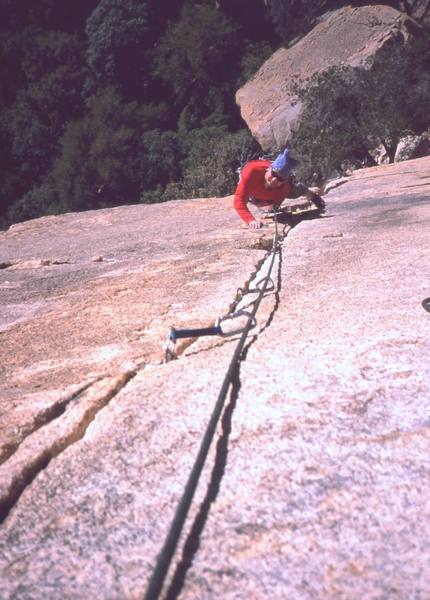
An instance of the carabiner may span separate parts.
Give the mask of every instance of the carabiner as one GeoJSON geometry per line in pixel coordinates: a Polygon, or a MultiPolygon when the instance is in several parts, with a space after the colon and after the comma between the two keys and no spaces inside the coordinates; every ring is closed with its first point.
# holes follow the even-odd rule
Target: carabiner
{"type": "Polygon", "coordinates": [[[255,285],[256,290],[260,291],[261,292],[262,291],[262,287],[266,281],[266,280],[269,282],[267,287],[265,291],[269,292],[275,289],[275,285],[273,279],[269,276],[264,276],[263,278],[258,281],[255,285]]]}

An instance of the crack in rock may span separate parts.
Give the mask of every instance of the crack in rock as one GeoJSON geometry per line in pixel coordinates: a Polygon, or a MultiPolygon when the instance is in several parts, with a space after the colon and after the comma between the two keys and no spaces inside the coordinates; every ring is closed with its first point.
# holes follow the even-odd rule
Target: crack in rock
{"type": "Polygon", "coordinates": [[[70,260],[66,259],[17,259],[19,260],[0,262],[0,269],[29,269],[52,266],[73,264],[70,260]]]}
{"type": "Polygon", "coordinates": [[[0,525],[5,520],[25,490],[42,470],[47,467],[50,461],[76,442],[83,438],[89,425],[94,419],[99,411],[103,409],[126,385],[136,374],[136,371],[128,371],[116,376],[103,378],[74,396],[73,401],[68,403],[60,417],[39,428],[24,440],[9,460],[0,467],[0,525]]]}
{"type": "Polygon", "coordinates": [[[81,385],[77,390],[65,397],[59,399],[52,404],[42,409],[39,413],[35,415],[34,419],[29,426],[24,428],[20,433],[19,437],[0,446],[0,466],[10,458],[16,451],[24,440],[42,427],[61,416],[65,411],[68,405],[81,395],[82,393],[101,379],[101,377],[81,385]]]}

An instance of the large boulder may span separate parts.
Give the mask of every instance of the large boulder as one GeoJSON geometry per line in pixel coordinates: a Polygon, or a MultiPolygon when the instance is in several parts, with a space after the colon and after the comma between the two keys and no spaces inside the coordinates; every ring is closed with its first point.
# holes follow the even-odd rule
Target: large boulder
{"type": "Polygon", "coordinates": [[[378,5],[372,6],[354,7],[348,6],[328,14],[318,23],[312,31],[290,48],[281,48],[268,60],[262,66],[253,78],[237,91],[236,102],[240,106],[241,114],[254,136],[264,149],[280,148],[286,144],[299,120],[302,108],[297,92],[306,89],[307,83],[312,76],[337,65],[346,65],[358,68],[370,69],[377,53],[388,43],[405,44],[418,27],[417,23],[406,15],[389,6],[378,5]]]}

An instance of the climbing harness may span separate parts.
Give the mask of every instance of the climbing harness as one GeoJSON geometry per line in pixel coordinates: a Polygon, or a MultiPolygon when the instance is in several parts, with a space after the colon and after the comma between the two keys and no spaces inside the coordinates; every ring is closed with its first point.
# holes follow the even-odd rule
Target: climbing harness
{"type": "Polygon", "coordinates": [[[278,223],[275,215],[274,219],[275,227],[272,249],[270,253],[271,258],[267,274],[257,283],[258,295],[253,302],[253,308],[250,312],[244,311],[239,311],[220,319],[214,327],[199,329],[189,329],[179,330],[171,328],[168,338],[168,347],[165,351],[174,353],[174,344],[176,339],[186,337],[197,337],[201,335],[228,335],[241,334],[232,357],[215,405],[204,435],[195,461],[162,548],[158,557],[143,600],[157,600],[160,596],[169,567],[175,551],[196,490],[201,473],[210,448],[229,388],[232,383],[250,330],[256,326],[256,314],[264,296],[274,285],[271,275],[276,256],[281,249],[278,231],[278,223]],[[243,327],[227,334],[223,328],[223,323],[236,318],[240,314],[246,317],[246,322],[243,327]]]}

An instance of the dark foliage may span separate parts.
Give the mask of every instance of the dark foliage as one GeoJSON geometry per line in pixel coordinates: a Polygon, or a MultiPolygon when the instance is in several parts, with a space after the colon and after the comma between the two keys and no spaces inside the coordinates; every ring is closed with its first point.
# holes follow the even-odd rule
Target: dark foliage
{"type": "Polygon", "coordinates": [[[233,98],[237,85],[256,70],[272,50],[268,17],[262,0],[250,0],[246,11],[243,2],[217,3],[210,0],[65,0],[40,0],[37,5],[29,0],[0,0],[0,67],[5,74],[0,91],[0,225],[47,214],[109,206],[129,202],[166,200],[177,190],[182,194],[229,192],[228,186],[234,184],[234,156],[249,135],[244,129],[233,98]]]}
{"type": "Polygon", "coordinates": [[[180,125],[187,130],[207,124],[208,119],[214,124],[226,123],[235,111],[232,92],[238,75],[238,68],[240,61],[240,49],[236,26],[213,6],[206,4],[184,5],[178,21],[170,26],[160,41],[155,59],[156,73],[170,91],[175,105],[180,109],[180,125]]]}
{"type": "Polygon", "coordinates": [[[120,90],[123,96],[129,99],[135,99],[142,95],[150,83],[148,63],[148,48],[151,44],[151,26],[148,9],[146,2],[137,3],[133,0],[101,0],[96,8],[87,20],[86,31],[88,40],[87,55],[87,64],[89,73],[85,86],[86,95],[94,94],[101,88],[108,86],[115,86],[120,90]]]}

